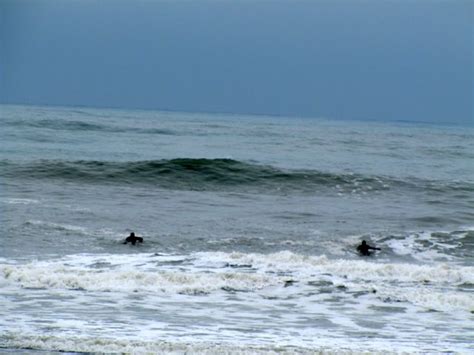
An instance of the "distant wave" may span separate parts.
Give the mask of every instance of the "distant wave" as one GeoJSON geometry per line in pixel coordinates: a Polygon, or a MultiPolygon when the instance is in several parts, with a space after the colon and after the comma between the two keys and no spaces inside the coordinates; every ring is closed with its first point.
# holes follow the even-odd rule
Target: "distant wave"
{"type": "Polygon", "coordinates": [[[129,133],[148,134],[171,135],[176,135],[179,133],[172,130],[155,128],[146,128],[128,127],[95,123],[79,120],[49,119],[42,119],[40,120],[35,120],[31,121],[27,120],[13,120],[5,123],[10,126],[25,127],[30,127],[54,130],[77,131],[97,131],[115,133],[129,133]]]}
{"type": "Polygon", "coordinates": [[[188,190],[240,190],[246,187],[249,191],[286,192],[298,191],[302,192],[319,191],[323,189],[332,188],[339,192],[370,192],[386,190],[393,188],[405,188],[426,189],[437,192],[449,191],[474,192],[474,184],[466,182],[447,182],[425,181],[418,179],[404,180],[392,178],[349,173],[344,174],[325,172],[314,170],[297,170],[283,169],[266,165],[253,164],[229,159],[200,159],[182,158],[180,159],[118,162],[98,161],[84,161],[40,160],[27,163],[17,163],[7,160],[0,161],[0,175],[15,178],[40,179],[60,179],[82,183],[133,184],[147,184],[169,189],[188,190]]]}

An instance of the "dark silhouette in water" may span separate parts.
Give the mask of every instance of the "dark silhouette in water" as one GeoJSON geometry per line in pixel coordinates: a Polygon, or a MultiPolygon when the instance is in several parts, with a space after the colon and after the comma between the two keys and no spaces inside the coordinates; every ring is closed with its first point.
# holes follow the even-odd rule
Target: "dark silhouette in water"
{"type": "Polygon", "coordinates": [[[127,244],[129,242],[133,244],[131,245],[135,245],[137,241],[141,243],[143,242],[143,238],[141,237],[136,237],[134,233],[135,232],[130,233],[130,236],[127,237],[123,243],[123,244],[127,244]]]}
{"type": "Polygon", "coordinates": [[[372,254],[368,251],[371,250],[382,250],[379,248],[373,247],[368,245],[364,239],[361,244],[361,245],[358,246],[357,249],[361,255],[368,256],[372,254]]]}

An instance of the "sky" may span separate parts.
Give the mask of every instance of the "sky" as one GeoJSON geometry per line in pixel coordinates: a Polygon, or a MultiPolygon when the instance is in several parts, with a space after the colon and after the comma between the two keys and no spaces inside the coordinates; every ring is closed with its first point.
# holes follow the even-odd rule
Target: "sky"
{"type": "Polygon", "coordinates": [[[474,123],[474,79],[474,1],[450,0],[311,0],[127,0],[0,0],[0,103],[156,109],[192,112],[215,112],[332,118],[344,119],[457,123],[474,123]]]}

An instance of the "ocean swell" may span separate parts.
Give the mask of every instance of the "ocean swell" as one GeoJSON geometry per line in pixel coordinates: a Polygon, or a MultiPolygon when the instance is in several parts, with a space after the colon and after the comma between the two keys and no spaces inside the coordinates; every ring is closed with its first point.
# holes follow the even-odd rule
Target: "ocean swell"
{"type": "Polygon", "coordinates": [[[7,126],[16,127],[24,127],[44,130],[67,131],[90,132],[115,133],[124,133],[128,134],[132,133],[158,135],[178,135],[179,133],[173,130],[157,128],[149,128],[131,127],[118,125],[114,125],[81,120],[53,119],[47,118],[49,119],[31,120],[18,119],[12,120],[8,120],[4,122],[7,126]]]}
{"type": "Polygon", "coordinates": [[[41,160],[24,163],[17,163],[6,160],[0,162],[0,175],[13,178],[42,179],[57,179],[81,183],[134,184],[156,185],[161,188],[183,190],[236,190],[243,187],[252,190],[268,192],[309,192],[332,188],[339,192],[361,192],[365,193],[386,190],[393,188],[423,189],[441,191],[474,191],[474,184],[463,182],[438,182],[415,180],[403,180],[392,178],[349,173],[336,173],[313,170],[293,170],[264,165],[255,164],[229,159],[204,159],[178,158],[180,159],[118,162],[102,161],[85,161],[41,160]]]}

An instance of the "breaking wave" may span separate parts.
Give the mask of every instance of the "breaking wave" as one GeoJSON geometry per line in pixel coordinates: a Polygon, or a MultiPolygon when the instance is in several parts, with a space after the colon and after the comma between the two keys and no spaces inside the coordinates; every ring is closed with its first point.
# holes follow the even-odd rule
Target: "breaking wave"
{"type": "MultiPolygon", "coordinates": [[[[0,338],[0,348],[17,349],[31,349],[47,351],[51,349],[62,352],[107,353],[150,354],[154,353],[165,354],[193,354],[213,355],[217,354],[228,355],[295,355],[338,354],[342,352],[348,354],[358,352],[353,350],[348,346],[340,346],[324,344],[317,348],[307,348],[299,346],[276,345],[254,345],[234,343],[196,341],[176,341],[141,339],[113,339],[106,337],[89,337],[47,335],[39,336],[31,335],[18,332],[9,332],[0,338]]],[[[384,349],[380,346],[370,348],[372,354],[387,354],[387,343],[384,349]]]]}
{"type": "Polygon", "coordinates": [[[351,298],[363,294],[371,294],[385,302],[406,302],[420,307],[442,311],[474,311],[474,301],[469,294],[459,293],[458,289],[474,284],[474,268],[469,266],[457,266],[446,264],[422,265],[403,263],[380,263],[357,260],[336,259],[332,260],[324,256],[307,256],[286,251],[270,254],[207,252],[184,255],[142,254],[132,255],[73,255],[59,259],[18,264],[0,263],[0,286],[44,290],[52,289],[101,292],[117,292],[127,294],[131,292],[177,294],[199,296],[225,292],[251,293],[264,297],[278,297],[282,289],[290,287],[295,290],[293,297],[308,297],[316,292],[344,292],[351,298]]]}

